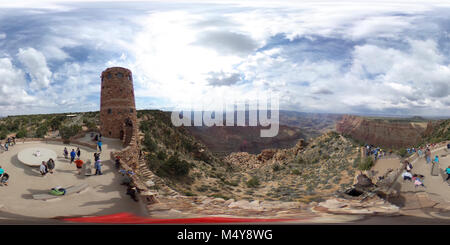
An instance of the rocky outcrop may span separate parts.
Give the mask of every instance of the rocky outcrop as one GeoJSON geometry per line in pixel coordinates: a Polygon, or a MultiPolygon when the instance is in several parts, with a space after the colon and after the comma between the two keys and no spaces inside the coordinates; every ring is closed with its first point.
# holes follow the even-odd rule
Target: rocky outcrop
{"type": "Polygon", "coordinates": [[[396,206],[391,204],[376,196],[368,200],[364,201],[355,200],[338,198],[330,199],[320,203],[315,207],[311,210],[318,212],[324,212],[334,214],[348,214],[371,215],[379,214],[386,215],[399,215],[400,208],[396,206]]]}
{"type": "Polygon", "coordinates": [[[409,122],[396,122],[385,120],[373,120],[351,115],[345,115],[336,125],[336,130],[343,135],[347,135],[361,142],[378,146],[393,148],[413,146],[421,142],[423,133],[424,133],[426,128],[409,122]]]}

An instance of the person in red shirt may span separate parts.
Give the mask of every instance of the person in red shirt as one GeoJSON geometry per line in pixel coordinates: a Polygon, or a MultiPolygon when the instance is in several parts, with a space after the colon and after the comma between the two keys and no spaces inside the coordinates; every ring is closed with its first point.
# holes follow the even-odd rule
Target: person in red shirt
{"type": "Polygon", "coordinates": [[[75,162],[78,172],[79,175],[81,175],[81,170],[84,163],[81,159],[77,159],[76,161],[75,159],[75,162]]]}

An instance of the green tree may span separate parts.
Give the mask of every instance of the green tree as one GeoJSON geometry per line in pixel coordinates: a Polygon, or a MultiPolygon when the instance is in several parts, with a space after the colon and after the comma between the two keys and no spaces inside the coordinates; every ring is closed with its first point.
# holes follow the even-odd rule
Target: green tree
{"type": "Polygon", "coordinates": [[[65,139],[69,139],[74,136],[78,134],[78,133],[82,131],[82,126],[78,125],[74,125],[70,126],[62,126],[59,128],[59,132],[61,136],[61,138],[65,139]]]}
{"type": "Polygon", "coordinates": [[[37,128],[35,133],[35,137],[39,138],[43,138],[46,134],[48,132],[48,128],[45,124],[37,128]]]}
{"type": "Polygon", "coordinates": [[[16,134],[16,137],[19,138],[25,138],[27,135],[27,130],[24,128],[20,129],[16,134]]]}

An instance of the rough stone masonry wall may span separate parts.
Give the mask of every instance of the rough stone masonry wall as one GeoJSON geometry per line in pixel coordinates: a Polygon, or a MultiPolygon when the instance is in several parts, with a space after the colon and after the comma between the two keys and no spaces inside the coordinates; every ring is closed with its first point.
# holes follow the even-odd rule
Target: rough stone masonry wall
{"type": "Polygon", "coordinates": [[[134,127],[136,127],[137,117],[135,106],[135,102],[132,75],[131,71],[125,68],[117,67],[109,68],[102,72],[101,79],[101,92],[100,115],[100,126],[101,132],[105,137],[120,138],[121,136],[121,130],[125,134],[124,124],[127,119],[130,119],[134,127]]]}

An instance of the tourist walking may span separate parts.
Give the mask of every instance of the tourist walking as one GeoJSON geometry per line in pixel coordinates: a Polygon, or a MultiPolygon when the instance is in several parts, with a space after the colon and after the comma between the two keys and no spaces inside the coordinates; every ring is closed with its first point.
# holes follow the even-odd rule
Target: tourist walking
{"type": "Polygon", "coordinates": [[[439,157],[436,155],[433,161],[433,163],[439,163],[439,157]]]}
{"type": "Polygon", "coordinates": [[[100,139],[97,144],[100,152],[102,151],[102,142],[100,139]]]}
{"type": "Polygon", "coordinates": [[[429,148],[428,147],[425,154],[426,156],[426,161],[428,165],[431,161],[431,152],[429,148]]]}
{"type": "Polygon", "coordinates": [[[75,163],[78,171],[78,175],[81,175],[81,170],[84,163],[81,159],[77,159],[76,161],[75,159],[75,163]]]}
{"type": "Polygon", "coordinates": [[[73,148],[70,154],[71,158],[71,159],[70,163],[74,162],[76,155],[75,151],[73,148]]]}
{"type": "Polygon", "coordinates": [[[9,143],[7,141],[5,144],[5,148],[7,152],[9,149],[8,150],[9,146],[9,143]]]}
{"type": "Polygon", "coordinates": [[[64,155],[65,159],[68,159],[68,154],[69,154],[67,149],[65,146],[64,151],[64,155]]]}
{"type": "Polygon", "coordinates": [[[76,153],[78,158],[80,158],[81,152],[79,147],[77,147],[77,149],[76,153]]]}
{"type": "Polygon", "coordinates": [[[47,162],[48,171],[52,174],[53,174],[53,170],[55,167],[55,163],[53,159],[51,157],[47,162]]]}
{"type": "Polygon", "coordinates": [[[48,169],[46,165],[45,161],[42,161],[41,165],[40,166],[40,172],[42,176],[46,176],[44,175],[48,172],[47,168],[48,169]]]}
{"type": "Polygon", "coordinates": [[[95,163],[94,168],[95,166],[95,171],[96,169],[95,175],[102,175],[101,168],[101,162],[100,160],[96,160],[95,163]]]}

